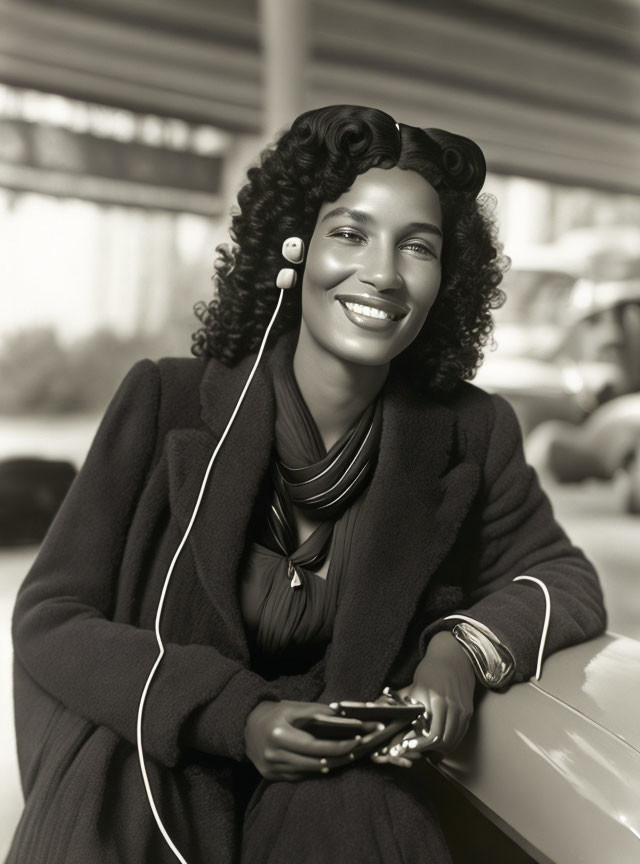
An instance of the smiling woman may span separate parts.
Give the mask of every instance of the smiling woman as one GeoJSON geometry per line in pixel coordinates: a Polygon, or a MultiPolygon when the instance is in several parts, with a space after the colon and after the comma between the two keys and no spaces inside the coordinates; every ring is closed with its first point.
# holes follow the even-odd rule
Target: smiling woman
{"type": "Polygon", "coordinates": [[[428,753],[440,755],[458,747],[471,721],[477,685],[499,688],[539,675],[544,656],[601,632],[606,618],[594,569],[564,534],[524,457],[517,422],[507,403],[469,384],[489,334],[504,264],[480,193],[485,162],[476,144],[453,134],[401,125],[377,109],[335,105],[300,116],[249,172],[232,225],[233,246],[219,249],[214,300],[199,307],[193,358],[141,362],[129,373],[108,409],[87,459],[19,594],[14,619],[17,735],[26,804],[8,862],[45,860],[50,864],[115,864],[119,861],[324,864],[345,862],[447,864],[451,859],[427,794],[400,772],[428,753]]]}

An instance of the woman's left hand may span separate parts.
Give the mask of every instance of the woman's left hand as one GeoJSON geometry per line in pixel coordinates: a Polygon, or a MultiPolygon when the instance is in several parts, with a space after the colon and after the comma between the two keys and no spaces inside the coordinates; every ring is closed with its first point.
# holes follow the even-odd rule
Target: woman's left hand
{"type": "MultiPolygon", "coordinates": [[[[467,731],[474,709],[473,699],[476,680],[471,662],[453,635],[449,631],[437,633],[431,640],[425,656],[416,668],[412,684],[398,691],[400,695],[410,697],[424,704],[430,723],[428,734],[408,738],[406,750],[400,758],[416,759],[425,751],[436,751],[444,755],[458,746],[467,731]]],[[[407,735],[406,729],[403,734],[396,736],[389,745],[399,744],[407,735]]]]}

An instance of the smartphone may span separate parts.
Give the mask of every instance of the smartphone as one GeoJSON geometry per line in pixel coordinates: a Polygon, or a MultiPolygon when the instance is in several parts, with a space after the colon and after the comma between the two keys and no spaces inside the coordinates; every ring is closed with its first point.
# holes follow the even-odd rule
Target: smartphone
{"type": "Polygon", "coordinates": [[[353,738],[357,735],[363,735],[370,730],[364,729],[361,722],[354,722],[354,718],[348,718],[332,715],[318,714],[299,718],[294,722],[297,727],[306,731],[318,738],[329,740],[344,740],[353,738]]]}
{"type": "Polygon", "coordinates": [[[337,716],[367,721],[375,721],[388,723],[400,720],[408,724],[424,713],[424,707],[420,705],[396,704],[385,704],[370,702],[341,701],[337,703],[331,703],[331,707],[335,710],[337,716]]]}

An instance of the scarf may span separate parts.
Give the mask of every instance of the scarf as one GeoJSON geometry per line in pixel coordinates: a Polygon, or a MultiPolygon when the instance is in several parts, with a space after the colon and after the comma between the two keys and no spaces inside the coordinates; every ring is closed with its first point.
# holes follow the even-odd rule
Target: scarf
{"type": "Polygon", "coordinates": [[[251,547],[240,588],[240,602],[246,625],[253,634],[258,650],[275,656],[292,644],[329,641],[361,504],[375,465],[381,435],[382,409],[380,399],[368,406],[352,429],[348,430],[327,452],[316,424],[298,388],[289,358],[282,368],[274,370],[276,456],[271,476],[273,489],[272,499],[264,529],[251,547]],[[298,507],[318,525],[301,545],[298,540],[294,507],[298,507]],[[331,558],[326,580],[316,574],[330,553],[331,558]]]}

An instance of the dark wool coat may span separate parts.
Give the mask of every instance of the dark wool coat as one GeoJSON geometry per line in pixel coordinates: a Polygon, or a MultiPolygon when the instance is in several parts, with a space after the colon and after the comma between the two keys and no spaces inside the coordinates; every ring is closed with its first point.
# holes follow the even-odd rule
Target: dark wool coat
{"type": "MultiPolygon", "coordinates": [[[[348,579],[328,652],[308,673],[266,680],[253,671],[235,587],[252,509],[269,465],[273,446],[274,402],[268,367],[262,365],[213,469],[199,515],[173,573],[161,622],[166,653],[149,693],[143,724],[147,766],[161,816],[188,864],[228,864],[237,859],[244,805],[260,779],[244,754],[244,724],[249,713],[261,699],[373,699],[385,685],[407,685],[427,642],[444,615],[460,610],[488,625],[515,654],[518,682],[533,675],[544,616],[543,592],[531,583],[511,581],[519,574],[532,574],[548,584],[552,607],[546,654],[599,633],[605,622],[600,588],[592,567],[561,531],[531,469],[524,462],[519,428],[509,404],[466,383],[440,402],[419,394],[391,375],[383,391],[383,429],[378,463],[367,495],[348,579]]],[[[19,594],[14,617],[16,715],[19,759],[26,805],[8,860],[12,864],[107,864],[175,861],[153,822],[142,783],[135,745],[138,702],[157,653],[154,619],[167,568],[187,526],[208,461],[254,361],[250,357],[233,369],[186,358],[139,362],[128,374],[108,409],[87,458],[19,594]]],[[[298,783],[259,783],[247,824],[264,826],[297,803],[310,817],[326,815],[343,855],[326,852],[306,860],[359,861],[348,839],[354,835],[354,820],[335,808],[341,784],[348,801],[357,776],[387,777],[395,769],[367,764],[298,783]]],[[[269,838],[273,861],[298,861],[302,845],[287,847],[287,833],[269,838]]],[[[424,848],[416,851],[415,861],[427,861],[424,848]]]]}

